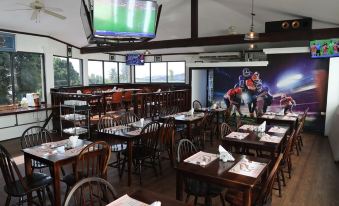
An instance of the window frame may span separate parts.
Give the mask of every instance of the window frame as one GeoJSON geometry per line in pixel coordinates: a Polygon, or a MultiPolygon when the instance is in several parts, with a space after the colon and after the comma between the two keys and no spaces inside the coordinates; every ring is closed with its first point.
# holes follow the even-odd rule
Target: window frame
{"type": "Polygon", "coordinates": [[[150,64],[149,69],[149,81],[147,82],[137,82],[136,79],[136,66],[141,66],[139,65],[133,65],[134,71],[134,83],[139,84],[150,84],[151,82],[151,62],[144,62],[144,64],[148,64],[148,63],[150,64]]]}
{"type": "Polygon", "coordinates": [[[43,94],[42,94],[44,102],[43,100],[42,103],[47,103],[48,99],[46,84],[46,67],[45,62],[46,62],[44,53],[34,52],[19,51],[11,52],[3,51],[4,53],[8,53],[10,57],[10,66],[9,64],[11,77],[10,84],[11,88],[12,86],[12,91],[10,104],[16,104],[17,102],[15,101],[16,97],[15,79],[14,62],[14,57],[17,53],[32,54],[36,54],[41,55],[41,60],[42,60],[41,64],[42,74],[42,86],[43,94]]]}
{"type": "Polygon", "coordinates": [[[90,86],[101,85],[105,85],[105,81],[104,80],[105,80],[104,69],[104,60],[98,60],[92,59],[88,59],[87,64],[87,73],[88,85],[90,86]],[[89,76],[88,74],[89,68],[88,64],[89,66],[88,62],[91,61],[101,62],[102,66],[102,79],[103,77],[102,82],[101,84],[90,84],[89,81],[89,76]]]}
{"type": "MultiPolygon", "coordinates": [[[[58,55],[53,55],[53,61],[54,63],[54,58],[57,57],[61,58],[65,58],[67,62],[67,84],[66,86],[56,87],[54,83],[54,88],[70,87],[77,86],[83,86],[84,84],[84,80],[83,63],[83,59],[79,58],[77,58],[69,57],[58,55]],[[80,74],[80,76],[81,84],[77,85],[72,85],[70,84],[69,67],[70,64],[68,63],[70,62],[69,59],[71,59],[69,58],[74,59],[80,60],[80,67],[81,65],[80,71],[81,69],[80,74]]],[[[53,75],[54,73],[54,65],[53,67],[53,75]]],[[[55,79],[54,82],[55,84],[55,79]]]]}
{"type": "Polygon", "coordinates": [[[149,82],[136,82],[135,68],[135,64],[133,67],[133,73],[134,71],[133,79],[133,83],[142,84],[186,84],[186,79],[187,81],[186,74],[187,73],[186,68],[187,62],[184,60],[180,61],[170,61],[152,62],[143,62],[146,63],[150,63],[150,77],[149,82]],[[175,81],[171,82],[168,81],[168,63],[170,63],[171,62],[184,62],[185,66],[184,75],[184,80],[183,82],[179,81],[175,81]],[[152,63],[166,63],[166,82],[152,82],[152,75],[151,77],[152,71],[151,73],[152,67],[152,63]]]}

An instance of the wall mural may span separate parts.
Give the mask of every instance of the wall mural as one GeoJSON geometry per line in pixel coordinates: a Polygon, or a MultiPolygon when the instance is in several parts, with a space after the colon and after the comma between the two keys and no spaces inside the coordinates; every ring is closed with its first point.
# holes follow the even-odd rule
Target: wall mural
{"type": "Polygon", "coordinates": [[[329,63],[329,59],[311,59],[310,53],[300,53],[296,54],[282,54],[268,55],[269,66],[265,67],[254,67],[214,68],[213,102],[219,102],[225,106],[234,105],[233,113],[238,113],[245,116],[254,117],[259,114],[267,111],[280,112],[280,111],[289,112],[302,113],[306,108],[310,108],[305,126],[317,131],[323,131],[325,118],[321,116],[321,112],[325,112],[326,108],[327,84],[329,63]]]}

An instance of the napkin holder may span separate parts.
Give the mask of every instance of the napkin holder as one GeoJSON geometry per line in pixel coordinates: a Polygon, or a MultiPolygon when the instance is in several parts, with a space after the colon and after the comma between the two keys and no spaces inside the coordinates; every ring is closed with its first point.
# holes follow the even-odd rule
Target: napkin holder
{"type": "Polygon", "coordinates": [[[219,146],[219,151],[220,155],[219,156],[220,160],[222,160],[224,162],[233,161],[235,160],[233,156],[226,150],[220,145],[219,146]]]}

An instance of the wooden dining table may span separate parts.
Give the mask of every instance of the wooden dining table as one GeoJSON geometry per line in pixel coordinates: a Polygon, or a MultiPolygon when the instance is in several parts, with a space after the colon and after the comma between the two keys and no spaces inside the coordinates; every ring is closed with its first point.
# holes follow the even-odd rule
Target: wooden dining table
{"type": "Polygon", "coordinates": [[[219,137],[220,129],[220,123],[221,125],[220,118],[220,114],[222,118],[222,116],[225,112],[228,109],[226,108],[218,108],[202,107],[204,108],[194,109],[195,112],[205,112],[203,113],[209,112],[214,113],[216,115],[217,131],[216,130],[217,137],[219,137]]]}
{"type": "Polygon", "coordinates": [[[204,113],[202,112],[194,112],[192,116],[190,113],[191,112],[181,112],[179,113],[170,115],[162,117],[160,117],[160,121],[164,121],[167,118],[172,117],[175,119],[175,123],[181,125],[183,124],[186,125],[186,134],[188,139],[192,138],[191,137],[192,125],[194,125],[201,121],[204,117],[204,113]]]}
{"type": "MultiPolygon", "coordinates": [[[[244,133],[248,133],[248,134],[244,139],[240,139],[228,137],[226,136],[222,138],[222,145],[225,147],[232,146],[238,149],[242,148],[253,149],[261,151],[265,151],[269,152],[272,158],[274,159],[276,154],[282,152],[282,147],[286,141],[287,137],[287,136],[290,132],[290,127],[287,125],[276,125],[272,124],[270,125],[266,125],[266,128],[265,133],[271,136],[273,136],[281,138],[280,142],[272,142],[264,141],[253,131],[243,129],[239,128],[238,132],[244,133]],[[285,130],[285,132],[281,133],[270,132],[270,129],[274,127],[277,127],[281,129],[285,130]]],[[[250,125],[253,126],[258,126],[256,125],[250,125]]]]}
{"type": "Polygon", "coordinates": [[[185,162],[178,163],[176,170],[176,196],[177,200],[183,200],[184,178],[187,177],[193,178],[209,183],[218,185],[243,192],[244,206],[251,206],[252,201],[252,190],[254,186],[258,184],[261,180],[267,176],[268,172],[268,166],[271,160],[268,159],[236,154],[232,154],[236,161],[230,162],[224,162],[219,160],[218,158],[207,165],[203,166],[185,162]],[[256,178],[230,172],[230,169],[234,166],[240,161],[245,159],[249,161],[254,161],[260,163],[264,163],[265,167],[256,178]]]}
{"type": "Polygon", "coordinates": [[[110,139],[113,139],[128,143],[127,144],[128,169],[128,186],[131,186],[132,180],[132,175],[131,177],[132,171],[132,151],[133,141],[134,141],[140,138],[140,135],[141,127],[131,125],[124,128],[115,129],[117,128],[115,127],[108,128],[102,129],[97,131],[97,138],[102,140],[106,140],[110,143],[110,139]],[[129,134],[132,132],[136,132],[136,134],[129,134]]]}
{"type": "MultiPolygon", "coordinates": [[[[46,165],[50,168],[51,174],[53,178],[54,198],[54,206],[61,206],[61,194],[60,179],[60,175],[61,167],[68,164],[75,163],[77,156],[82,149],[83,148],[92,142],[85,140],[78,139],[77,143],[75,148],[67,150],[62,149],[66,143],[67,144],[68,139],[63,140],[53,143],[48,144],[54,144],[53,148],[49,149],[48,146],[41,145],[23,149],[24,156],[25,170],[26,176],[30,176],[33,174],[32,165],[32,160],[38,161],[46,165]]],[[[32,201],[28,201],[29,205],[32,201]]],[[[29,200],[32,197],[28,197],[29,200]]]]}
{"type": "Polygon", "coordinates": [[[283,124],[290,125],[291,128],[290,132],[297,128],[299,120],[302,117],[299,115],[295,116],[281,115],[277,114],[279,113],[268,112],[266,113],[260,117],[257,117],[257,123],[261,123],[265,121],[268,123],[266,124],[283,124]]]}

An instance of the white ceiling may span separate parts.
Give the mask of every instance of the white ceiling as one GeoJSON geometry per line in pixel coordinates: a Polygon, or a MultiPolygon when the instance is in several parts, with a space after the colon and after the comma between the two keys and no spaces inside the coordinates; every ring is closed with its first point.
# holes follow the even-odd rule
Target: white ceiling
{"type": "MultiPolygon", "coordinates": [[[[86,46],[87,44],[80,17],[80,0],[44,0],[46,6],[60,8],[64,11],[60,13],[68,18],[65,20],[61,20],[43,13],[39,14],[39,22],[29,20],[33,11],[6,11],[13,9],[24,9],[25,7],[16,3],[28,4],[34,0],[0,0],[0,28],[5,29],[48,35],[79,47],[86,46]]],[[[256,14],[254,23],[256,32],[264,32],[265,22],[304,17],[313,17],[313,28],[322,28],[339,27],[339,7],[338,0],[255,0],[254,5],[254,10],[256,14]]],[[[249,30],[250,22],[250,16],[251,0],[199,0],[199,37],[225,35],[229,26],[235,26],[238,33],[245,33],[249,30]]],[[[156,40],[161,40],[183,38],[190,38],[190,0],[158,0],[158,3],[163,5],[157,36],[156,40]]],[[[194,48],[197,50],[213,50],[213,47],[201,47],[200,49],[194,48]]]]}

